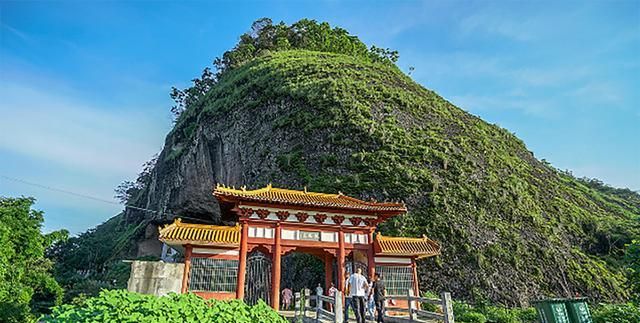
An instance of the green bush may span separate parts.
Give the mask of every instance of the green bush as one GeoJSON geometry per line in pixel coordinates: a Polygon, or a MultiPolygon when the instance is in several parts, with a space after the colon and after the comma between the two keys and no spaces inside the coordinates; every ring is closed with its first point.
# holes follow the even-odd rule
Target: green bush
{"type": "Polygon", "coordinates": [[[537,322],[537,316],[534,308],[508,308],[499,306],[487,305],[483,305],[473,306],[465,303],[457,302],[454,305],[454,312],[455,320],[459,322],[472,323],[483,323],[487,322],[506,323],[522,323],[537,322]]]}
{"type": "MultiPolygon", "coordinates": [[[[420,304],[420,308],[423,310],[431,312],[438,312],[439,310],[439,306],[435,304],[424,302],[420,304]]],[[[427,291],[422,293],[422,298],[438,299],[441,297],[435,293],[430,291],[427,291]]]]}
{"type": "Polygon", "coordinates": [[[471,305],[465,303],[459,302],[454,302],[453,308],[455,320],[459,322],[476,323],[485,323],[487,320],[485,316],[481,313],[477,312],[471,305]]]}
{"type": "Polygon", "coordinates": [[[623,304],[603,304],[593,307],[592,311],[592,315],[594,323],[635,323],[640,322],[640,306],[639,306],[630,302],[623,304]]]}
{"type": "Polygon", "coordinates": [[[250,306],[239,300],[222,301],[210,300],[205,300],[193,294],[172,294],[160,297],[135,293],[124,290],[104,290],[96,297],[87,299],[74,305],[65,305],[54,307],[51,315],[44,317],[43,322],[207,322],[218,323],[235,322],[256,323],[279,322],[283,323],[288,322],[265,303],[261,301],[254,306],[250,306]]]}
{"type": "Polygon", "coordinates": [[[476,323],[484,323],[488,320],[487,319],[483,314],[476,312],[465,312],[467,313],[463,313],[460,317],[456,317],[456,321],[457,320],[461,322],[476,323]]]}

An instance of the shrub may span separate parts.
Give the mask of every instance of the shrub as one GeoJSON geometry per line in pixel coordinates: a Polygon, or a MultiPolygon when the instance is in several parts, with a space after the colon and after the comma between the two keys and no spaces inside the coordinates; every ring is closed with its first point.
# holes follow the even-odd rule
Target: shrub
{"type": "Polygon", "coordinates": [[[476,323],[484,323],[488,320],[487,319],[482,313],[474,312],[465,312],[460,316],[455,319],[461,322],[476,323]]]}
{"type": "Polygon", "coordinates": [[[471,305],[464,303],[459,302],[455,302],[453,307],[455,320],[459,322],[476,323],[485,323],[487,320],[485,316],[481,313],[477,312],[471,305]]]}
{"type": "Polygon", "coordinates": [[[637,305],[630,302],[625,304],[603,304],[593,307],[592,311],[592,315],[594,323],[635,323],[640,322],[640,306],[637,305]]]}
{"type": "MultiPolygon", "coordinates": [[[[423,310],[431,312],[438,312],[439,310],[439,306],[435,304],[424,302],[420,304],[420,308],[423,310]]],[[[422,293],[422,298],[438,299],[441,297],[435,293],[430,291],[427,291],[422,293]]]]}
{"type": "Polygon", "coordinates": [[[459,322],[474,323],[496,322],[497,323],[522,323],[537,322],[537,316],[534,308],[509,308],[498,306],[481,304],[477,306],[473,306],[465,303],[457,302],[454,305],[454,310],[455,320],[459,322]]]}
{"type": "Polygon", "coordinates": [[[205,300],[193,294],[172,294],[160,297],[135,293],[124,290],[104,290],[96,297],[90,298],[72,305],[65,305],[54,307],[51,315],[44,317],[41,321],[48,322],[206,322],[219,323],[234,322],[247,323],[288,322],[262,301],[252,307],[239,300],[222,301],[205,300]]]}

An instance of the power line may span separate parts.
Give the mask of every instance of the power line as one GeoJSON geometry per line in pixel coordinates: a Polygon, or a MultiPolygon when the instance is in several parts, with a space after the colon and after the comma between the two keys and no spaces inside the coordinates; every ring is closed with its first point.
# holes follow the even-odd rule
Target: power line
{"type": "MultiPolygon", "coordinates": [[[[120,203],[84,194],[71,191],[48,186],[16,178],[3,175],[0,174],[0,178],[20,183],[37,187],[44,189],[66,194],[75,196],[96,201],[110,204],[115,205],[121,205],[127,208],[141,211],[154,213],[160,215],[167,214],[165,215],[173,216],[170,214],[168,214],[157,211],[135,206],[131,205],[124,205],[120,203]]],[[[189,218],[188,216],[184,218],[189,218]]]]}
{"type": "MultiPolygon", "coordinates": [[[[140,211],[153,213],[159,215],[166,215],[170,217],[179,217],[172,214],[160,212],[155,210],[148,209],[132,205],[128,205],[84,194],[62,189],[57,188],[16,178],[7,176],[0,174],[0,178],[20,183],[37,187],[44,189],[66,194],[88,199],[100,202],[106,203],[114,205],[122,205],[123,207],[140,211]]],[[[178,216],[181,218],[186,219],[190,219],[208,223],[216,224],[216,222],[204,219],[185,216],[178,216]]]]}

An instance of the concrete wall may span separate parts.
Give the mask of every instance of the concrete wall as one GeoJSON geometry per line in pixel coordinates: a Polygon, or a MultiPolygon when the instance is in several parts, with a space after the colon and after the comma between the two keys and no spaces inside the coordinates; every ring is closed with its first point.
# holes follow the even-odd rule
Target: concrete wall
{"type": "Polygon", "coordinates": [[[131,266],[131,274],[128,283],[128,290],[134,292],[159,296],[168,294],[170,292],[180,293],[184,268],[184,263],[167,263],[160,261],[132,261],[131,266]]]}

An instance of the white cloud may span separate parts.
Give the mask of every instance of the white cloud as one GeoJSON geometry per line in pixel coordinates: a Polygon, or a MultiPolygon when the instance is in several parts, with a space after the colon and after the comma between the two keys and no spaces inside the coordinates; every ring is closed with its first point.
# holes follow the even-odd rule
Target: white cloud
{"type": "Polygon", "coordinates": [[[524,20],[510,20],[502,14],[494,12],[490,13],[484,12],[480,12],[468,16],[462,19],[458,25],[460,35],[465,36],[476,35],[479,33],[494,34],[518,41],[528,41],[534,39],[533,27],[537,23],[533,20],[528,19],[524,20]]]}
{"type": "Polygon", "coordinates": [[[147,159],[161,148],[162,127],[151,123],[141,113],[121,108],[105,108],[53,93],[48,89],[22,84],[10,83],[3,80],[0,84],[0,95],[3,99],[0,103],[0,148],[67,167],[78,168],[95,172],[114,174],[128,174],[139,169],[141,162],[147,159]]]}

